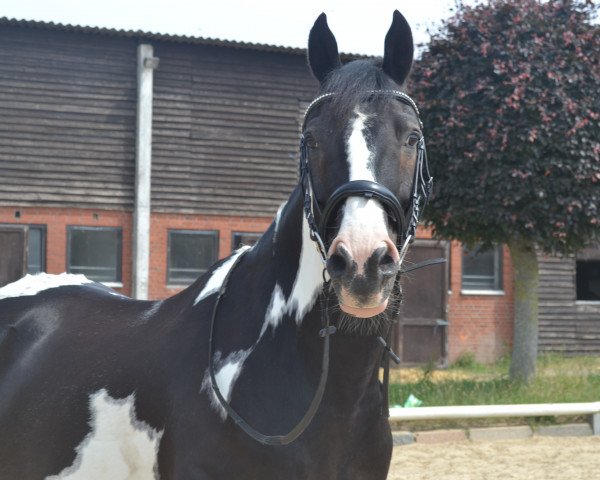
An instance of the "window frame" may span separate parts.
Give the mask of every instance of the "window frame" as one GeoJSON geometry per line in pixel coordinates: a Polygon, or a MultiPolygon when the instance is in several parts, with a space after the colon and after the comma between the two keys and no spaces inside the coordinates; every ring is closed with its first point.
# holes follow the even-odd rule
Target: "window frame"
{"type": "MultiPolygon", "coordinates": [[[[503,262],[504,249],[503,245],[497,245],[493,248],[494,256],[493,261],[494,259],[494,288],[482,288],[464,287],[465,268],[464,261],[466,248],[465,245],[461,245],[461,294],[466,295],[481,295],[498,296],[505,295],[504,287],[503,262]]],[[[479,246],[476,244],[475,249],[479,246]]]]}
{"type": "Polygon", "coordinates": [[[67,232],[66,245],[67,249],[65,262],[67,273],[77,273],[71,272],[70,258],[71,252],[71,246],[72,232],[76,230],[95,231],[114,231],[118,234],[117,237],[117,255],[116,270],[117,276],[116,280],[110,281],[100,281],[89,279],[110,287],[119,288],[123,287],[123,275],[122,271],[123,261],[123,228],[119,226],[97,226],[75,225],[67,225],[67,232]]]}
{"type": "Polygon", "coordinates": [[[238,249],[239,247],[240,246],[236,245],[235,239],[236,235],[243,236],[247,235],[256,236],[256,241],[257,241],[263,236],[264,232],[239,231],[232,231],[231,234],[231,251],[232,253],[238,249]]]}
{"type": "MultiPolygon", "coordinates": [[[[27,224],[30,233],[32,229],[41,230],[41,241],[40,250],[41,259],[40,272],[35,273],[41,273],[46,271],[47,263],[47,224],[27,224]]],[[[28,273],[30,273],[29,270],[29,234],[28,235],[28,273]]]]}
{"type": "MultiPolygon", "coordinates": [[[[167,288],[184,288],[192,284],[195,280],[190,283],[178,283],[177,281],[170,278],[171,268],[171,253],[172,249],[171,236],[173,234],[183,234],[196,235],[210,237],[214,238],[213,253],[214,260],[210,265],[212,266],[219,258],[219,230],[203,230],[181,229],[167,229],[166,276],[166,284],[167,288]]],[[[208,269],[207,270],[199,274],[196,279],[205,273],[208,269]]]]}
{"type": "Polygon", "coordinates": [[[584,305],[593,305],[595,306],[600,305],[600,299],[597,300],[579,299],[578,278],[577,272],[578,270],[578,263],[585,262],[600,262],[600,244],[585,248],[576,254],[574,260],[574,277],[573,279],[575,291],[575,300],[577,304],[584,305]]]}
{"type": "Polygon", "coordinates": [[[0,223],[0,227],[27,227],[28,232],[27,235],[27,273],[35,275],[35,274],[45,272],[47,265],[47,224],[40,224],[18,223],[6,223],[2,222],[4,223],[0,223]],[[40,250],[41,259],[40,272],[31,273],[29,270],[29,232],[33,229],[39,230],[42,232],[41,239],[41,252],[40,250]]]}

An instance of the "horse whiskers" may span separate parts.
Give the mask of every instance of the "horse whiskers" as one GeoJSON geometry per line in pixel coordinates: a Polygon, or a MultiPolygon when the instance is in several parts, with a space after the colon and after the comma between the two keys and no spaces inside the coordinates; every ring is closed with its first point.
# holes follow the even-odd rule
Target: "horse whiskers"
{"type": "Polygon", "coordinates": [[[327,301],[324,304],[327,314],[332,318],[337,318],[335,325],[338,330],[343,333],[363,336],[376,335],[385,335],[389,329],[397,320],[396,315],[402,300],[400,296],[390,296],[388,303],[388,308],[383,312],[370,318],[361,318],[355,317],[342,311],[335,296],[329,296],[327,301]]]}

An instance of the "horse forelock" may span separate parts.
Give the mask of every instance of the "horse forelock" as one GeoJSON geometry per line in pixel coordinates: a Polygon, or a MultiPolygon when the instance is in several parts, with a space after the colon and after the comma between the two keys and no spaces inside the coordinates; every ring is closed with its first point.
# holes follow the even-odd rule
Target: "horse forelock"
{"type": "Polygon", "coordinates": [[[329,103],[329,108],[333,109],[334,115],[339,118],[346,118],[352,114],[356,106],[364,102],[371,96],[371,91],[378,90],[398,89],[398,85],[386,75],[376,61],[372,60],[357,60],[348,63],[331,73],[320,89],[322,93],[329,92],[335,93],[329,103]]]}

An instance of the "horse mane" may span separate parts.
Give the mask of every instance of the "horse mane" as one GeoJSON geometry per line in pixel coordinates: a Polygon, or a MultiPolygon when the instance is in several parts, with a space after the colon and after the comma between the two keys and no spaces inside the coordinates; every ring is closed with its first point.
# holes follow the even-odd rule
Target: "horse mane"
{"type": "Polygon", "coordinates": [[[345,65],[331,72],[321,87],[321,93],[336,93],[329,103],[330,107],[334,109],[335,114],[343,118],[359,104],[367,100],[371,95],[370,91],[377,90],[398,90],[399,86],[388,76],[383,71],[381,67],[381,62],[376,60],[356,60],[345,64],[345,65]]]}

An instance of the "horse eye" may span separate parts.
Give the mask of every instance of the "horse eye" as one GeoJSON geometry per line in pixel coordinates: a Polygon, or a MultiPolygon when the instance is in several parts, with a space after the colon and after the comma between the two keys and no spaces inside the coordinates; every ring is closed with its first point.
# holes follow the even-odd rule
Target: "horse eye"
{"type": "Polygon", "coordinates": [[[305,143],[308,148],[313,149],[317,148],[318,146],[318,144],[316,140],[313,136],[309,134],[305,134],[305,143]]]}
{"type": "Polygon", "coordinates": [[[408,138],[406,143],[407,145],[412,146],[416,145],[420,138],[420,136],[419,135],[415,133],[411,133],[408,138]]]}

